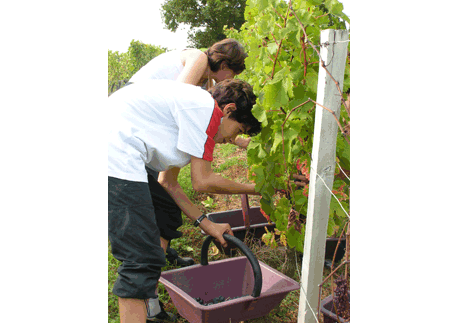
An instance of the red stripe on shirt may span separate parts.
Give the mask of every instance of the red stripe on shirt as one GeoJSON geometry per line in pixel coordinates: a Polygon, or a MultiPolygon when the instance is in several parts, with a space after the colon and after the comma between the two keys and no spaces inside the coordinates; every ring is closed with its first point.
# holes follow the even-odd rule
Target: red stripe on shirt
{"type": "Polygon", "coordinates": [[[221,122],[221,118],[224,116],[215,99],[215,103],[213,113],[206,131],[206,133],[208,137],[204,147],[203,159],[208,161],[212,161],[213,159],[213,152],[215,145],[213,138],[216,134],[218,130],[218,128],[221,122]]]}

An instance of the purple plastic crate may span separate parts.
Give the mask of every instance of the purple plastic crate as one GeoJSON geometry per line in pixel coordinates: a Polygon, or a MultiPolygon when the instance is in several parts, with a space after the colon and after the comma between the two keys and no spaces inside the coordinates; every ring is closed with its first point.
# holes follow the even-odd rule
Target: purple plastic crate
{"type": "MultiPolygon", "coordinates": [[[[236,209],[227,211],[217,212],[206,214],[209,220],[216,223],[227,223],[230,225],[235,237],[243,241],[247,232],[244,222],[242,209],[236,209]]],[[[248,230],[252,237],[257,239],[261,239],[263,234],[266,233],[265,228],[272,232],[276,226],[273,222],[270,225],[267,220],[260,211],[260,207],[251,207],[249,210],[249,215],[250,227],[248,230]]],[[[219,250],[230,256],[236,247],[233,243],[228,243],[228,247],[224,248],[215,240],[215,244],[219,250]]],[[[203,234],[206,234],[202,231],[203,234]]]]}
{"type": "Polygon", "coordinates": [[[349,322],[349,320],[346,320],[339,316],[339,317],[334,313],[333,300],[332,295],[331,295],[327,297],[321,302],[320,309],[323,315],[323,317],[324,323],[339,323],[337,322],[344,323],[349,322]]]}
{"type": "Polygon", "coordinates": [[[236,257],[208,263],[204,266],[200,264],[178,269],[163,272],[159,281],[164,285],[180,315],[192,323],[233,323],[265,316],[286,297],[289,292],[299,289],[299,283],[262,262],[258,262],[262,278],[259,297],[253,297],[255,285],[255,275],[250,262],[247,257],[236,257]],[[219,295],[226,298],[244,296],[239,298],[208,306],[200,305],[194,298],[200,297],[206,303],[219,295]]]}

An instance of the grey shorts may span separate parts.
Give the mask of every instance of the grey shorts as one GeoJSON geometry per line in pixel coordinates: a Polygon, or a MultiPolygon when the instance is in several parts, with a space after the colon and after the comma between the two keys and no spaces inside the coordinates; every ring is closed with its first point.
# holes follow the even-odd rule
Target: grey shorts
{"type": "Polygon", "coordinates": [[[123,263],[118,267],[118,277],[113,288],[113,293],[119,297],[126,298],[146,299],[155,296],[155,289],[160,276],[161,270],[166,264],[165,256],[160,244],[160,232],[156,220],[155,208],[152,201],[148,183],[128,181],[108,176],[108,223],[109,239],[111,244],[113,256],[123,263]]]}

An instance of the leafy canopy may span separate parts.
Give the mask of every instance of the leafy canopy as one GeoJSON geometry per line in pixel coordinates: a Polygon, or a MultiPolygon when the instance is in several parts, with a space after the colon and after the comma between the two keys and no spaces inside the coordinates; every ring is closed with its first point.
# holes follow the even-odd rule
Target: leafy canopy
{"type": "Polygon", "coordinates": [[[192,47],[199,48],[207,48],[216,42],[226,38],[224,31],[224,27],[239,29],[245,21],[244,15],[246,0],[166,0],[161,7],[161,13],[163,21],[168,29],[175,32],[180,24],[189,25],[191,29],[188,34],[188,40],[192,47]]]}

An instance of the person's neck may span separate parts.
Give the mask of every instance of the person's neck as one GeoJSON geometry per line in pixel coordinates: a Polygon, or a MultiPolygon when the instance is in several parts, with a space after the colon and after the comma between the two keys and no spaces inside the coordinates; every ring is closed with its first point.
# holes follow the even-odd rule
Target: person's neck
{"type": "Polygon", "coordinates": [[[199,86],[203,86],[208,79],[212,77],[212,74],[208,74],[211,73],[210,67],[208,65],[207,67],[198,83],[199,86]]]}
{"type": "Polygon", "coordinates": [[[211,70],[209,66],[207,66],[207,68],[204,73],[200,81],[201,84],[199,85],[202,86],[206,82],[208,81],[207,85],[207,89],[211,88],[213,84],[214,77],[214,73],[211,70]]]}

